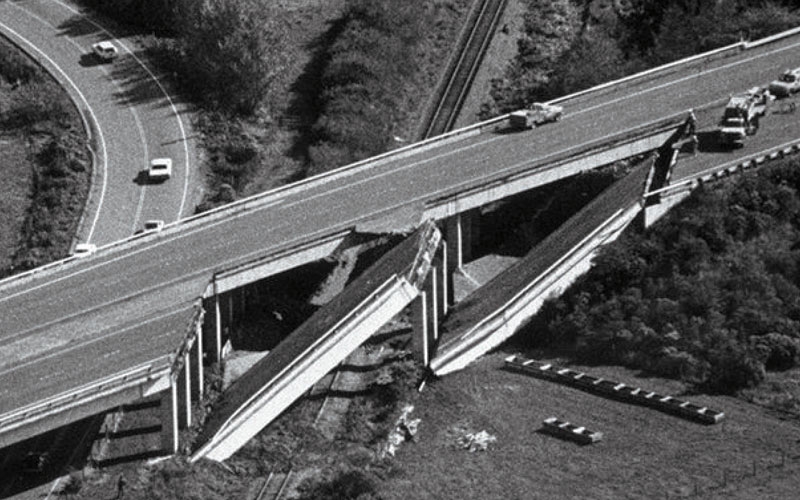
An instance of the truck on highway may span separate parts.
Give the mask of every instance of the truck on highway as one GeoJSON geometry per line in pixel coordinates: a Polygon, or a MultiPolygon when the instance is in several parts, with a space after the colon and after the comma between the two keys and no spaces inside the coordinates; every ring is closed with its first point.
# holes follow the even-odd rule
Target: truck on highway
{"type": "Polygon", "coordinates": [[[721,121],[718,130],[720,145],[734,147],[743,147],[745,136],[754,135],[758,129],[759,119],[767,113],[771,98],[769,92],[757,86],[743,93],[732,95],[727,104],[721,121]]]}
{"type": "Polygon", "coordinates": [[[550,122],[558,121],[563,116],[563,107],[544,103],[534,103],[527,109],[520,110],[510,113],[510,124],[512,128],[520,130],[523,129],[529,129],[550,122]]]}

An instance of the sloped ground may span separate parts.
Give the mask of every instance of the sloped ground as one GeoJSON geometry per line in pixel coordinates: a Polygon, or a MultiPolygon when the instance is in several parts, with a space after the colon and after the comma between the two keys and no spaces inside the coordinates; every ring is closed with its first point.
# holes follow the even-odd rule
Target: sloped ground
{"type": "MultiPolygon", "coordinates": [[[[415,403],[421,422],[416,442],[406,445],[397,455],[394,472],[381,487],[380,494],[389,499],[525,498],[529,499],[580,498],[584,499],[655,498],[678,498],[713,492],[716,498],[792,498],[784,494],[798,484],[794,476],[800,469],[800,430],[796,420],[782,420],[759,407],[729,396],[683,395],[687,399],[724,411],[727,417],[722,423],[709,427],[650,409],[599,397],[579,390],[501,369],[506,353],[500,352],[484,357],[465,370],[429,384],[415,403]],[[594,445],[580,446],[540,432],[543,420],[552,415],[603,433],[604,440],[594,445]],[[471,453],[455,444],[460,433],[483,430],[497,437],[486,452],[471,453]]],[[[615,367],[577,367],[590,373],[667,394],[678,395],[684,391],[680,383],[671,380],[638,377],[633,371],[615,367]]],[[[537,353],[540,359],[564,363],[550,353],[537,353]]]]}
{"type": "Polygon", "coordinates": [[[0,186],[0,213],[5,214],[0,220],[0,269],[7,269],[11,264],[11,259],[20,239],[20,236],[30,202],[33,168],[28,159],[25,138],[20,134],[0,134],[0,170],[4,179],[0,186]]]}

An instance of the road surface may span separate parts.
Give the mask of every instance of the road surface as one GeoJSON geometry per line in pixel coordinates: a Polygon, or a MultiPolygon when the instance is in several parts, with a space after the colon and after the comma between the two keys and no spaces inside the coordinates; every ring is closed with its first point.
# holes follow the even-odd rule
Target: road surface
{"type": "Polygon", "coordinates": [[[130,236],[148,219],[160,219],[171,222],[193,211],[191,204],[191,167],[194,163],[193,145],[186,138],[190,133],[185,106],[176,104],[153,72],[144,65],[139,49],[129,38],[117,38],[80,12],[74,5],[60,0],[0,0],[0,32],[40,61],[70,93],[91,130],[91,142],[95,157],[95,181],[79,239],[101,245],[130,236]],[[173,177],[162,184],[147,184],[139,175],[152,158],[165,156],[173,158],[173,177]],[[103,64],[90,53],[92,44],[102,40],[112,40],[120,51],[120,57],[112,63],[103,64]]]}
{"type": "Polygon", "coordinates": [[[271,254],[409,206],[419,205],[444,193],[467,188],[529,168],[546,168],[550,160],[625,130],[683,110],[723,100],[732,92],[767,83],[786,68],[800,65],[800,37],[796,36],[724,59],[563,101],[565,115],[562,121],[530,131],[486,133],[436,147],[309,186],[304,191],[280,191],[258,208],[165,231],[154,238],[101,252],[95,256],[25,280],[0,285],[0,408],[9,409],[32,403],[74,387],[165,356],[177,346],[185,331],[191,301],[201,295],[214,273],[261,256],[271,254]]]}

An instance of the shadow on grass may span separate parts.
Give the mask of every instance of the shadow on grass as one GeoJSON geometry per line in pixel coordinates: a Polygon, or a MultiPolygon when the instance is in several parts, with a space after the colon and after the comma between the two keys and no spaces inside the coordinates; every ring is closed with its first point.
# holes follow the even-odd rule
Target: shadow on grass
{"type": "Polygon", "coordinates": [[[151,400],[134,403],[122,405],[122,409],[123,413],[130,412],[147,409],[160,407],[161,402],[159,398],[154,398],[151,400]]]}
{"type": "Polygon", "coordinates": [[[106,435],[101,433],[97,436],[98,438],[107,437],[111,439],[118,439],[135,436],[157,433],[160,433],[162,427],[159,423],[159,425],[155,425],[136,428],[132,429],[128,429],[121,431],[111,432],[106,435]]]}
{"type": "Polygon", "coordinates": [[[557,439],[564,442],[570,443],[578,447],[584,447],[594,443],[587,442],[583,443],[570,439],[565,436],[561,436],[552,432],[547,430],[544,426],[535,431],[535,433],[545,436],[557,439]]]}
{"type": "Polygon", "coordinates": [[[164,455],[164,452],[160,450],[151,450],[112,458],[103,460],[97,462],[97,467],[104,468],[122,464],[145,460],[159,457],[164,455]]]}
{"type": "Polygon", "coordinates": [[[365,388],[363,389],[349,390],[329,389],[321,393],[310,395],[305,399],[312,401],[320,400],[329,397],[352,399],[358,397],[365,397],[373,393],[373,388],[365,388]]]}
{"type": "Polygon", "coordinates": [[[301,74],[290,88],[293,97],[289,104],[286,112],[293,120],[291,128],[299,132],[296,140],[288,152],[293,159],[304,161],[308,159],[309,148],[316,140],[313,131],[313,126],[319,118],[323,111],[320,106],[319,97],[322,92],[322,77],[326,69],[330,56],[328,50],[334,41],[339,37],[345,26],[346,22],[340,19],[329,23],[328,29],[305,47],[311,54],[311,58],[304,68],[301,74]]]}

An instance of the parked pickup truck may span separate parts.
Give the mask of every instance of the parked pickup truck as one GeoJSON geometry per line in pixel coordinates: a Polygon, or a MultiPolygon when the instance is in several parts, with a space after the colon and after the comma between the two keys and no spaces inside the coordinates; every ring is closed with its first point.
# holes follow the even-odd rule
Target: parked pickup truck
{"type": "Polygon", "coordinates": [[[510,124],[513,129],[529,129],[550,122],[558,121],[563,116],[563,107],[544,103],[534,103],[528,109],[515,111],[510,114],[510,124]]]}

